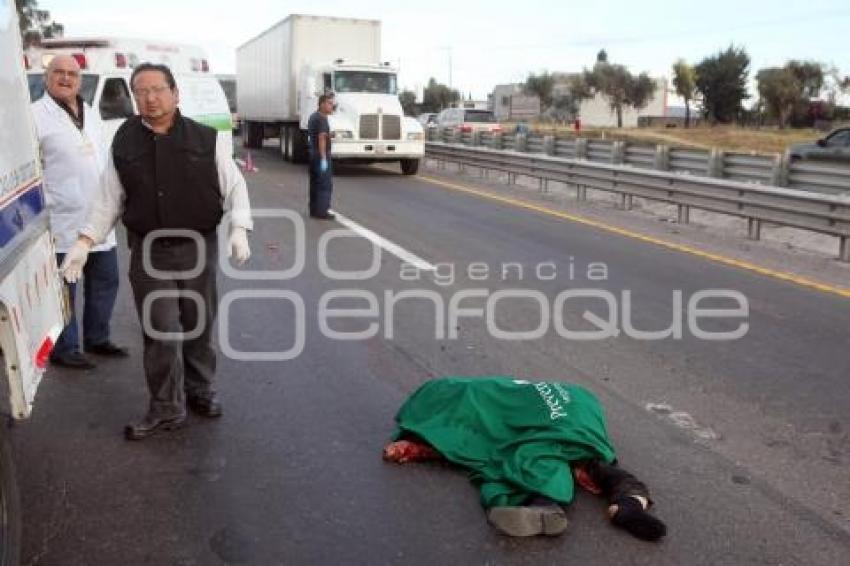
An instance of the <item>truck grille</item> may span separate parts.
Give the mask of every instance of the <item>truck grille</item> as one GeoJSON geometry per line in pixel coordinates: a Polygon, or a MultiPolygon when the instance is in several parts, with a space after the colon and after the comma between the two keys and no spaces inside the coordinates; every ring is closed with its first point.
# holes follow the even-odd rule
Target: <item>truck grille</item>
{"type": "Polygon", "coordinates": [[[396,115],[384,115],[382,118],[382,139],[389,140],[401,140],[401,123],[400,116],[396,115]]]}
{"type": "Polygon", "coordinates": [[[359,135],[360,139],[378,139],[378,114],[365,114],[360,116],[360,122],[359,135]]]}

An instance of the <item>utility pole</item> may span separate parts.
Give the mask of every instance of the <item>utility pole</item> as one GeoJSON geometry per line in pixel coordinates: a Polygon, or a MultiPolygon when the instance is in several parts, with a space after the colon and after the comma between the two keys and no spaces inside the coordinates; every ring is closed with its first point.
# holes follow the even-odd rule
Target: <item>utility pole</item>
{"type": "Polygon", "coordinates": [[[451,90],[453,88],[452,71],[452,46],[444,46],[439,48],[442,50],[446,50],[448,59],[448,85],[451,90]]]}

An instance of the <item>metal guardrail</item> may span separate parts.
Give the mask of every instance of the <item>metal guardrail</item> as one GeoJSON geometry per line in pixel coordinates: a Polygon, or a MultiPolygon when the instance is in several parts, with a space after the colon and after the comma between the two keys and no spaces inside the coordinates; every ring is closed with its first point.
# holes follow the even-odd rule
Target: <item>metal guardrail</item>
{"type": "Polygon", "coordinates": [[[748,238],[758,240],[764,223],[803,229],[835,236],[839,239],[839,259],[850,263],[850,199],[804,191],[762,185],[730,179],[721,179],[677,172],[659,171],[612,163],[597,163],[584,159],[571,159],[555,156],[491,149],[429,141],[426,145],[426,158],[507,173],[509,183],[515,182],[517,175],[539,179],[542,189],[549,180],[575,186],[578,200],[586,200],[588,188],[618,194],[622,209],[631,209],[634,196],[676,205],[679,223],[688,223],[691,208],[726,214],[744,218],[748,220],[748,238]]]}
{"type": "MultiPolygon", "coordinates": [[[[578,137],[556,138],[552,136],[503,134],[503,135],[482,134],[480,144],[466,138],[475,137],[464,132],[464,143],[494,148],[583,159],[594,162],[632,165],[641,168],[681,172],[709,177],[730,179],[759,184],[790,188],[826,194],[850,194],[850,166],[806,161],[791,161],[783,156],[739,153],[661,145],[651,145],[620,141],[588,139],[578,137]]],[[[429,131],[428,140],[450,142],[458,140],[459,133],[451,128],[429,131]]]]}

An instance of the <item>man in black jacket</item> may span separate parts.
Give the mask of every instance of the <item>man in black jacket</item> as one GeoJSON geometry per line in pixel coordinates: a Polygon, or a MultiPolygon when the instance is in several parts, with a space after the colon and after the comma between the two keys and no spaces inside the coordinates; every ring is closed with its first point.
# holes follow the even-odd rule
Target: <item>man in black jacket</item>
{"type": "Polygon", "coordinates": [[[251,256],[246,233],[253,227],[246,185],[226,147],[218,143],[216,130],[182,116],[178,108],[179,94],[172,72],[166,66],[146,63],[135,68],[130,83],[141,115],[128,119],[115,134],[100,194],[74,247],[66,256],[61,270],[69,281],[76,281],[93,244],[100,242],[120,217],[126,227],[131,254],[129,277],[144,335],[144,365],[150,396],[149,408],[143,420],[126,426],[125,437],[136,440],[184,425],[187,406],[205,417],[220,417],[222,409],[213,384],[216,356],[211,344],[212,325],[217,311],[216,266],[218,261],[217,228],[224,218],[229,224],[228,253],[242,264],[251,256]]]}

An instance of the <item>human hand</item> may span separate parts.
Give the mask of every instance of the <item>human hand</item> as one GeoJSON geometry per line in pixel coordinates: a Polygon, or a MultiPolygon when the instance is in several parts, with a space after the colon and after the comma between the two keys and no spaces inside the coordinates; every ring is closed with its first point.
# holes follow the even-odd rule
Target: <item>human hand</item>
{"type": "Polygon", "coordinates": [[[328,162],[327,158],[322,158],[320,162],[320,172],[324,173],[328,171],[328,162]]]}
{"type": "Polygon", "coordinates": [[[82,237],[77,240],[72,248],[65,256],[59,269],[60,273],[68,283],[76,283],[79,278],[86,263],[91,246],[91,242],[82,237]]]}
{"type": "Polygon", "coordinates": [[[228,257],[232,257],[236,260],[237,264],[242,265],[250,258],[251,252],[247,237],[247,230],[242,227],[232,227],[228,243],[228,257]]]}

